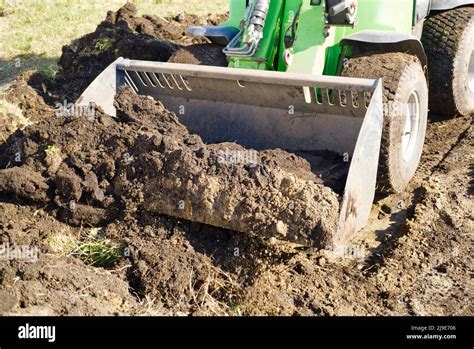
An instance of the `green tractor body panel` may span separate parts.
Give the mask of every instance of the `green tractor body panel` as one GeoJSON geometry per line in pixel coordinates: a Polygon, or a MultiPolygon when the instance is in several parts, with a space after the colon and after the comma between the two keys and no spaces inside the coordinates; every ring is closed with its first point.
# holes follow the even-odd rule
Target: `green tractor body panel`
{"type": "Polygon", "coordinates": [[[246,0],[230,0],[229,15],[228,19],[220,24],[222,26],[226,26],[233,27],[237,29],[240,29],[241,23],[244,17],[244,16],[246,9],[246,0]]]}
{"type": "MultiPolygon", "coordinates": [[[[353,25],[331,25],[327,23],[327,12],[326,5],[324,0],[318,5],[312,5],[310,0],[271,0],[263,36],[258,51],[251,57],[235,57],[229,56],[229,67],[253,69],[273,70],[313,74],[336,75],[341,55],[341,40],[357,32],[365,30],[375,30],[411,34],[413,26],[414,0],[361,0],[358,4],[357,22],[353,25]],[[296,18],[297,26],[292,47],[287,52],[285,45],[285,36],[290,35],[296,18]],[[289,65],[285,60],[285,54],[289,54],[289,65]]],[[[247,2],[243,0],[230,0],[230,19],[222,24],[240,29],[242,21],[245,16],[247,2]]]]}

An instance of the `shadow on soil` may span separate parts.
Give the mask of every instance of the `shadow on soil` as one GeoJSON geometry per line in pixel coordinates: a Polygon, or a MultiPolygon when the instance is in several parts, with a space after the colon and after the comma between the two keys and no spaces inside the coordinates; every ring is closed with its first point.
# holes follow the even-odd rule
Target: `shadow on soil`
{"type": "Polygon", "coordinates": [[[60,57],[45,57],[40,55],[30,54],[26,54],[22,55],[19,55],[9,60],[4,60],[0,59],[0,86],[9,85],[15,80],[17,76],[26,71],[33,70],[37,70],[43,72],[43,74],[49,77],[54,77],[58,70],[57,63],[60,57]]]}
{"type": "Polygon", "coordinates": [[[294,254],[275,250],[271,245],[257,237],[249,234],[214,228],[197,223],[187,222],[190,228],[185,231],[186,238],[196,251],[211,258],[214,265],[224,271],[239,274],[247,283],[251,283],[254,275],[253,271],[257,270],[263,259],[269,266],[277,264],[290,258],[294,254]]]}
{"type": "Polygon", "coordinates": [[[407,232],[406,222],[413,217],[415,208],[418,203],[422,201],[426,194],[426,190],[421,187],[414,190],[413,198],[408,207],[392,213],[390,217],[391,224],[389,228],[385,230],[380,230],[376,231],[377,240],[381,242],[380,246],[371,250],[371,255],[366,262],[366,266],[376,266],[370,269],[370,273],[376,273],[378,269],[378,266],[382,264],[383,260],[392,255],[399,241],[407,232]]]}

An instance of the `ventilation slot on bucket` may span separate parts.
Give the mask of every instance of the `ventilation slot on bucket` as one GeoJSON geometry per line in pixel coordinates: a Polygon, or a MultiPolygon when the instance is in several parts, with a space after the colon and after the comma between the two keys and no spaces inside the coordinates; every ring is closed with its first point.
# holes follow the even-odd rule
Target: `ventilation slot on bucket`
{"type": "Polygon", "coordinates": [[[179,74],[173,74],[157,73],[150,71],[132,71],[124,70],[125,80],[126,84],[130,86],[136,93],[140,93],[144,89],[156,88],[158,90],[162,89],[163,90],[186,91],[191,92],[192,90],[188,80],[183,76],[179,74]]]}

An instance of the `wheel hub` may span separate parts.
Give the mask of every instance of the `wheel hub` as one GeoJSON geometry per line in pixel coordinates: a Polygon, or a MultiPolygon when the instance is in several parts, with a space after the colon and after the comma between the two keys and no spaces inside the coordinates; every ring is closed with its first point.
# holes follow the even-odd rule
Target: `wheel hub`
{"type": "Polygon", "coordinates": [[[409,98],[405,108],[405,120],[402,138],[402,154],[404,162],[409,162],[415,153],[419,129],[420,119],[420,99],[418,94],[416,91],[412,91],[409,98]]]}
{"type": "Polygon", "coordinates": [[[468,83],[469,89],[473,94],[474,92],[474,49],[471,53],[468,69],[468,83]]]}

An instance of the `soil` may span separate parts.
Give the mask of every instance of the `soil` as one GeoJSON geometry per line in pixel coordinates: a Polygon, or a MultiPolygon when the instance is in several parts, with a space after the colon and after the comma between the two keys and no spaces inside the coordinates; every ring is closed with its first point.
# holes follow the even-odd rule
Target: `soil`
{"type": "Polygon", "coordinates": [[[225,54],[222,51],[224,47],[218,45],[212,44],[194,44],[178,49],[170,58],[168,62],[173,63],[189,64],[200,65],[221,66],[226,67],[228,64],[225,54]]]}
{"type": "Polygon", "coordinates": [[[294,154],[279,150],[254,151],[251,163],[228,163],[222,160],[222,151],[252,152],[233,143],[204,144],[199,136],[190,134],[176,116],[154,100],[121,90],[116,99],[118,118],[112,118],[96,108],[89,117],[58,115],[54,103],[74,100],[101,70],[119,56],[166,61],[183,46],[197,43],[184,35],[184,27],[219,19],[199,18],[184,14],[166,20],[156,16],[137,17],[134,6],[129,3],[116,13],[110,13],[95,31],[63,49],[60,77],[52,81],[35,72],[20,76],[6,96],[34,123],[11,134],[3,124],[0,148],[0,233],[3,253],[6,246],[26,246],[37,250],[37,259],[6,258],[0,253],[0,314],[81,315],[473,315],[473,216],[472,117],[447,119],[431,116],[422,163],[406,193],[376,199],[368,227],[344,251],[322,249],[335,226],[346,168],[342,164],[328,176],[320,176],[329,165],[330,154],[294,154]],[[51,237],[57,234],[78,238],[90,228],[100,229],[107,238],[127,246],[118,261],[107,268],[87,266],[80,258],[59,253],[52,246],[51,237]]]}
{"type": "Polygon", "coordinates": [[[168,61],[174,52],[186,45],[208,42],[202,38],[194,38],[186,35],[186,29],[191,26],[202,25],[215,25],[226,18],[228,14],[209,15],[204,18],[185,13],[166,18],[155,15],[137,16],[137,8],[133,3],[128,3],[116,12],[109,12],[104,20],[93,33],[84,36],[63,47],[59,65],[59,76],[53,83],[44,88],[45,81],[38,77],[36,82],[32,82],[37,90],[41,91],[47,102],[51,103],[55,101],[73,103],[98,74],[119,57],[156,61],[168,61]]]}

